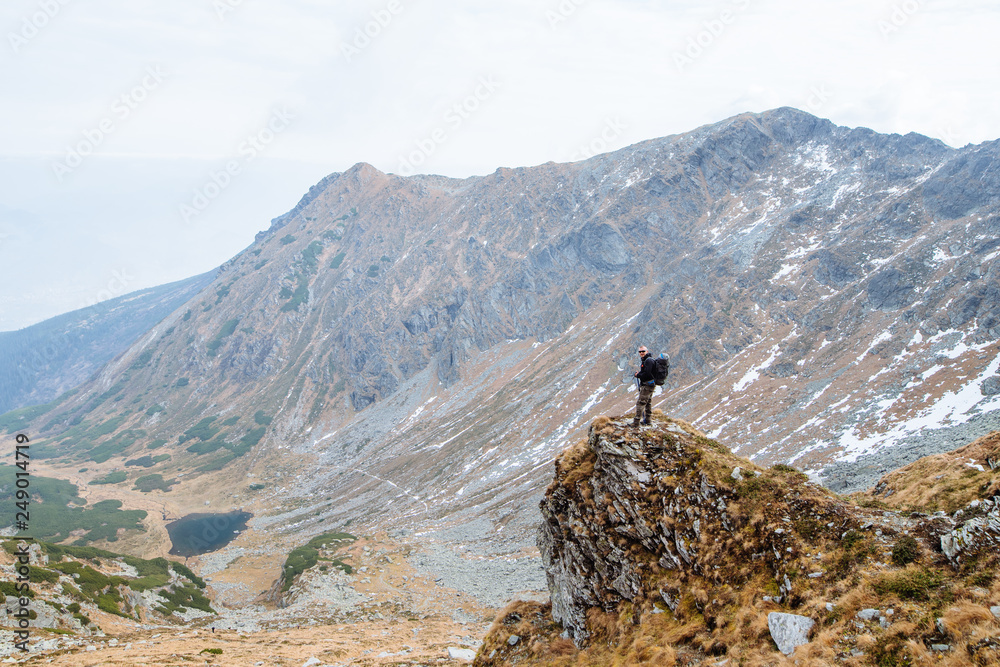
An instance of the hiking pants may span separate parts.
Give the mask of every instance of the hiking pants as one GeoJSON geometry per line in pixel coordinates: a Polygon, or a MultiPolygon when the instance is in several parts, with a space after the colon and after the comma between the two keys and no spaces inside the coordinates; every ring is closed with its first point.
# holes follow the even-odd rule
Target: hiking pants
{"type": "Polygon", "coordinates": [[[655,390],[655,385],[642,384],[639,389],[639,393],[635,410],[635,421],[637,422],[641,420],[645,422],[649,422],[651,417],[651,400],[655,390]]]}

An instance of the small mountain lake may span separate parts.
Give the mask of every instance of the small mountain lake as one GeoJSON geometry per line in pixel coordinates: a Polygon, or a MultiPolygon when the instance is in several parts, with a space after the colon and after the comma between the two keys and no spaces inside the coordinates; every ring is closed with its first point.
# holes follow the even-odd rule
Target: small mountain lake
{"type": "Polygon", "coordinates": [[[228,544],[247,528],[247,522],[253,515],[242,510],[226,513],[205,513],[191,514],[165,525],[172,544],[169,554],[184,557],[199,555],[212,552],[222,548],[228,544]]]}

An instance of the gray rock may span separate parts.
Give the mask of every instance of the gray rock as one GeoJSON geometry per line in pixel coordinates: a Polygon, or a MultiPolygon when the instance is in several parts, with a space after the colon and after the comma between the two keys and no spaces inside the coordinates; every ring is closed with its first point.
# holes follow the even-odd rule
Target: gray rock
{"type": "Polygon", "coordinates": [[[742,481],[743,478],[741,472],[741,468],[737,466],[734,469],[731,474],[732,478],[737,481],[742,481]]]}
{"type": "Polygon", "coordinates": [[[990,396],[1000,394],[1000,376],[991,376],[981,383],[981,393],[985,396],[990,396]]]}
{"type": "MultiPolygon", "coordinates": [[[[995,549],[1000,546],[1000,508],[994,504],[984,515],[974,517],[966,520],[953,530],[941,535],[940,540],[941,549],[952,564],[957,566],[961,561],[963,554],[972,554],[995,549]]],[[[956,521],[961,516],[956,512],[956,521]]]]}
{"type": "Polygon", "coordinates": [[[520,641],[520,637],[516,635],[512,635],[508,638],[507,642],[509,646],[514,646],[520,641]]]}
{"type": "Polygon", "coordinates": [[[476,652],[470,649],[459,648],[455,647],[448,647],[448,654],[450,659],[456,660],[474,661],[476,654],[476,652]]]}
{"type": "Polygon", "coordinates": [[[815,623],[812,619],[802,616],[778,612],[770,612],[768,616],[768,625],[772,638],[780,651],[786,655],[791,655],[796,647],[810,642],[808,636],[815,623]]]}
{"type": "Polygon", "coordinates": [[[991,613],[997,618],[1000,618],[1000,605],[996,606],[991,606],[990,609],[991,613]]]}
{"type": "Polygon", "coordinates": [[[868,608],[860,611],[856,614],[856,617],[862,620],[867,621],[872,621],[878,618],[881,614],[880,610],[868,608]]]}
{"type": "Polygon", "coordinates": [[[910,295],[914,288],[908,277],[896,268],[889,268],[875,276],[868,284],[868,300],[872,307],[879,310],[895,310],[908,304],[910,295]]]}
{"type": "Polygon", "coordinates": [[[946,652],[952,649],[951,648],[950,645],[944,644],[931,644],[931,650],[939,652],[946,652]]]}

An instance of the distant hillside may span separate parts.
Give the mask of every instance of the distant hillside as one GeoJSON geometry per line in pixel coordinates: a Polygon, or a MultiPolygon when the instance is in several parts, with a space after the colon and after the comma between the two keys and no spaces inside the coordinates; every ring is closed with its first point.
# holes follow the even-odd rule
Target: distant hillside
{"type": "Polygon", "coordinates": [[[0,333],[0,414],[22,407],[46,403],[89,379],[100,367],[126,349],[161,319],[194,296],[214,279],[214,271],[188,279],[135,292],[52,318],[17,331],[0,333]]]}

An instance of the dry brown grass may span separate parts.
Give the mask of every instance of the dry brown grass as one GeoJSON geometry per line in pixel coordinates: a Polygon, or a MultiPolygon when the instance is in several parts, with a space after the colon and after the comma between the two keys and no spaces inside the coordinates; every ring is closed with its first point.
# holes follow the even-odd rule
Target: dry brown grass
{"type": "Polygon", "coordinates": [[[992,496],[1000,491],[995,472],[990,467],[989,460],[1000,461],[1000,430],[982,437],[964,447],[948,453],[924,457],[913,463],[883,476],[873,489],[851,496],[859,500],[878,501],[892,508],[931,512],[938,511],[953,512],[965,506],[973,500],[992,496]],[[984,469],[980,471],[970,465],[979,465],[984,469]]]}
{"type": "MultiPolygon", "coordinates": [[[[587,526],[587,540],[597,537],[642,573],[643,588],[633,600],[624,603],[612,590],[586,615],[589,637],[582,647],[570,646],[552,619],[531,621],[532,641],[520,644],[520,653],[503,653],[504,662],[484,662],[480,665],[519,664],[557,667],[707,664],[728,659],[731,665],[868,665],[969,664],[997,665],[996,646],[990,643],[1000,628],[987,607],[1000,597],[1000,577],[994,576],[997,557],[989,553],[968,561],[958,573],[928,544],[926,535],[913,533],[914,540],[883,520],[881,512],[864,510],[811,483],[800,472],[783,465],[764,470],[737,457],[684,422],[654,413],[654,429],[622,428],[622,420],[596,419],[589,439],[570,448],[557,462],[557,479],[550,488],[561,494],[552,514],[554,525],[587,526]],[[644,486],[621,479],[614,488],[594,478],[599,436],[647,452],[636,459],[658,482],[644,486]],[[659,565],[662,551],[633,536],[652,530],[673,536],[690,526],[683,513],[665,508],[676,502],[680,488],[701,520],[699,537],[694,541],[688,531],[682,539],[697,553],[698,565],[664,568],[659,565]],[[767,617],[772,610],[801,614],[817,622],[810,642],[788,657],[779,654],[770,636],[767,617]],[[719,515],[720,504],[698,505],[697,495],[708,483],[725,499],[725,527],[719,515]],[[856,614],[866,607],[883,611],[884,622],[859,620],[856,614]],[[932,643],[948,643],[953,649],[945,654],[928,649],[932,643]],[[734,480],[730,474],[736,465],[743,470],[743,480],[734,480]],[[936,618],[943,618],[946,636],[937,631],[936,618]],[[676,423],[685,433],[665,429],[676,423]],[[660,593],[670,598],[671,612],[660,593]]],[[[522,624],[504,634],[491,633],[480,659],[513,633],[528,632],[522,624]]]]}

